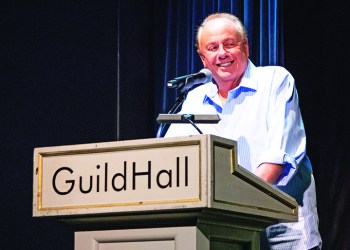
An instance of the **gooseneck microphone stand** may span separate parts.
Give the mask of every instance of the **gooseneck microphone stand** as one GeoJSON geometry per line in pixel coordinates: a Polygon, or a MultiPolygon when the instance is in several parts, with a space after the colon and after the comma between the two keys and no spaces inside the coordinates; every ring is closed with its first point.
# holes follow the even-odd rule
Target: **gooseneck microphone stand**
{"type": "MultiPolygon", "coordinates": [[[[169,114],[175,114],[183,103],[186,98],[189,91],[189,90],[185,91],[180,91],[180,93],[177,98],[173,106],[168,113],[169,114]]],[[[163,133],[164,128],[166,125],[166,123],[161,123],[158,129],[157,136],[155,137],[160,138],[161,138],[163,133]]],[[[184,120],[192,124],[197,130],[201,135],[202,133],[199,129],[193,122],[190,115],[187,115],[188,117],[189,118],[184,120]]],[[[185,117],[186,117],[186,115],[182,116],[185,117]]]]}
{"type": "Polygon", "coordinates": [[[166,124],[177,123],[189,123],[200,133],[198,134],[203,134],[201,130],[199,129],[195,123],[218,123],[221,119],[216,115],[205,115],[183,114],[175,115],[180,107],[183,103],[186,98],[188,93],[194,86],[197,87],[203,84],[210,82],[212,79],[212,74],[209,70],[204,68],[199,73],[176,78],[173,80],[168,82],[168,87],[174,88],[178,89],[180,93],[176,99],[175,103],[168,113],[168,115],[159,114],[157,121],[160,125],[157,132],[157,138],[161,138],[163,135],[163,131],[166,125],[166,124]],[[164,118],[165,115],[168,118],[164,118]],[[178,83],[181,82],[181,84],[178,83]]]}

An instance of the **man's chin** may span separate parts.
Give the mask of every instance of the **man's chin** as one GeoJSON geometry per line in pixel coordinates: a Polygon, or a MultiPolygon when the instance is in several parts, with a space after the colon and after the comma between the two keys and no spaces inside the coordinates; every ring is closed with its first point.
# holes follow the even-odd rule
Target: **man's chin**
{"type": "Polygon", "coordinates": [[[233,80],[234,77],[233,77],[232,73],[228,72],[221,71],[217,72],[219,74],[217,74],[219,78],[223,81],[229,81],[233,80]]]}

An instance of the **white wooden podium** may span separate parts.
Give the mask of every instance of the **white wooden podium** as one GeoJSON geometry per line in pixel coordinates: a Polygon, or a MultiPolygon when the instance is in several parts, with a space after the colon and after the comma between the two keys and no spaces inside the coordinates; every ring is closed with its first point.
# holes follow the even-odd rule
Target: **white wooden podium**
{"type": "Polygon", "coordinates": [[[269,225],[282,221],[297,221],[297,203],[293,198],[275,188],[238,165],[236,155],[236,142],[212,135],[200,135],[196,136],[150,139],[39,148],[34,149],[33,200],[33,217],[53,217],[70,224],[75,230],[75,249],[90,250],[126,249],[130,250],[151,249],[203,250],[210,249],[259,249],[260,232],[269,225]]]}

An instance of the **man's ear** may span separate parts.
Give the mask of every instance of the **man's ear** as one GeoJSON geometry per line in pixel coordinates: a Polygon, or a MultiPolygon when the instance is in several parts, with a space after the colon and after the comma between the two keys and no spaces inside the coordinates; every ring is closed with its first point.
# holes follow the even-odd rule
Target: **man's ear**
{"type": "Polygon", "coordinates": [[[199,55],[204,67],[206,68],[206,64],[205,57],[199,49],[197,51],[198,55],[199,55]]]}
{"type": "Polygon", "coordinates": [[[244,42],[244,47],[245,53],[247,58],[249,58],[249,45],[247,37],[244,42]]]}

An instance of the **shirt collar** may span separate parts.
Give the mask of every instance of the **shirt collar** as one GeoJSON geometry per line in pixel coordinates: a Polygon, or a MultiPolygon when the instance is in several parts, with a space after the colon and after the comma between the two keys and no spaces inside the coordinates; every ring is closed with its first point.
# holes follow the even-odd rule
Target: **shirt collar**
{"type": "MultiPolygon", "coordinates": [[[[248,63],[247,68],[243,76],[239,85],[234,89],[230,91],[230,92],[235,90],[241,87],[247,88],[252,90],[255,92],[258,88],[257,79],[253,77],[253,72],[255,71],[256,67],[248,58],[248,63]]],[[[217,86],[215,82],[210,82],[207,91],[203,101],[204,103],[208,96],[209,98],[214,99],[217,94],[218,94],[218,90],[217,86]]]]}
{"type": "Polygon", "coordinates": [[[251,89],[257,91],[258,87],[257,80],[254,76],[253,78],[253,73],[256,69],[256,67],[248,58],[248,63],[247,68],[244,74],[238,87],[243,87],[251,89]]]}

